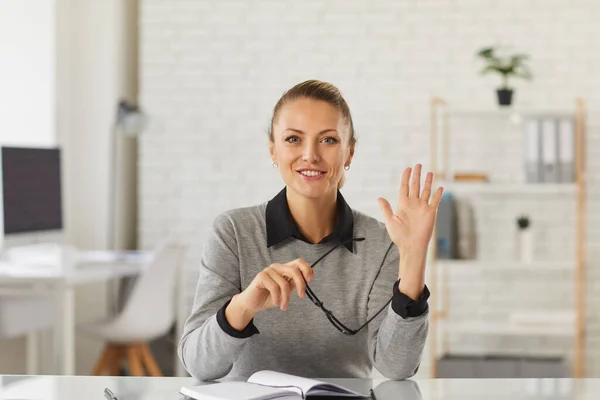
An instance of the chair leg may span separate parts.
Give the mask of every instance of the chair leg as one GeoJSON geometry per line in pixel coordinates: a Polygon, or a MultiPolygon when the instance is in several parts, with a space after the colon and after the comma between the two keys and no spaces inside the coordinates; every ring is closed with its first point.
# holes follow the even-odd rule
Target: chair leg
{"type": "Polygon", "coordinates": [[[139,347],[142,357],[142,361],[148,372],[151,376],[163,376],[163,375],[149,347],[146,343],[142,343],[139,347]]]}
{"type": "Polygon", "coordinates": [[[110,372],[111,376],[119,376],[121,372],[121,361],[123,357],[124,353],[124,351],[123,346],[117,345],[113,345],[113,354],[112,361],[110,367],[110,372]]]}
{"type": "Polygon", "coordinates": [[[132,376],[144,376],[143,367],[142,368],[140,349],[138,344],[132,344],[127,346],[126,345],[126,350],[129,368],[130,374],[132,376]]]}
{"type": "Polygon", "coordinates": [[[106,345],[103,350],[103,351],[97,361],[93,370],[92,375],[97,376],[101,375],[107,367],[112,355],[112,346],[106,345]]]}

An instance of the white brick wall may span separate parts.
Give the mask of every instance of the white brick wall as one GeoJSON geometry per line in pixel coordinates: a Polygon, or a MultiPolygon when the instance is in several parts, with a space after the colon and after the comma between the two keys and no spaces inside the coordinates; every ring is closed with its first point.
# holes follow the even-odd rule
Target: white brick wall
{"type": "MultiPolygon", "coordinates": [[[[497,78],[478,76],[481,65],[473,55],[480,47],[500,42],[532,55],[533,82],[515,81],[517,106],[540,109],[573,109],[575,97],[583,96],[588,104],[590,128],[588,145],[589,209],[588,225],[590,321],[587,358],[589,376],[600,376],[600,314],[596,309],[600,277],[594,267],[600,259],[600,175],[592,173],[600,166],[600,119],[595,111],[600,109],[600,81],[595,77],[600,65],[600,24],[600,7],[595,0],[513,0],[343,1],[309,0],[281,2],[277,0],[227,1],[142,0],[141,14],[141,103],[153,117],[153,125],[141,142],[140,232],[142,247],[150,247],[166,234],[192,241],[187,296],[189,307],[202,243],[213,218],[226,209],[254,204],[272,197],[283,185],[268,156],[266,132],[272,107],[284,90],[309,77],[330,81],[341,89],[351,107],[359,139],[356,156],[343,193],[353,207],[380,218],[377,196],[395,200],[400,173],[406,165],[421,162],[429,166],[429,106],[432,96],[440,96],[462,109],[494,109],[497,78]]],[[[465,305],[457,315],[501,316],[508,309],[518,307],[520,300],[508,294],[525,292],[523,282],[536,286],[535,296],[543,307],[573,301],[569,273],[538,276],[512,273],[460,275],[452,282],[452,297],[465,305]],[[482,304],[481,298],[491,292],[500,295],[482,304]],[[517,281],[520,290],[501,290],[517,281]]],[[[481,243],[500,241],[495,246],[483,245],[488,257],[506,256],[513,243],[495,232],[507,233],[505,224],[523,207],[537,211],[540,226],[568,226],[545,235],[537,250],[540,258],[554,259],[560,246],[572,252],[571,219],[563,210],[574,208],[569,200],[555,200],[540,207],[540,199],[532,196],[516,204],[501,196],[485,200],[481,207],[494,207],[494,214],[480,212],[481,243]]],[[[495,165],[491,173],[502,177],[502,161],[518,167],[519,155],[512,151],[512,158],[486,155],[486,165],[495,165]]],[[[548,342],[544,347],[546,353],[566,344],[548,342]]],[[[510,344],[518,349],[530,348],[530,340],[510,344]]],[[[429,376],[429,360],[425,360],[419,376],[429,376]]],[[[498,340],[485,346],[502,346],[498,340]]]]}

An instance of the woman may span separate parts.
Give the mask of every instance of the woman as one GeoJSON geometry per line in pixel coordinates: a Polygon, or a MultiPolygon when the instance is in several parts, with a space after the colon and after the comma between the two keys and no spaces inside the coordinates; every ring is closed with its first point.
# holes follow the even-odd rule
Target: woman
{"type": "Polygon", "coordinates": [[[339,191],[344,179],[344,169],[349,169],[354,155],[356,140],[349,108],[337,88],[328,83],[312,80],[298,84],[285,93],[274,108],[269,134],[270,152],[274,167],[279,167],[286,187],[270,201],[255,206],[231,210],[218,216],[205,246],[192,313],[186,322],[178,350],[181,361],[191,375],[201,381],[225,377],[247,377],[259,370],[267,369],[309,377],[369,377],[373,366],[388,378],[398,380],[413,376],[418,370],[428,330],[428,290],[424,283],[426,254],[442,192],[440,187],[431,198],[432,173],[427,173],[422,194],[420,188],[421,165],[406,169],[402,177],[398,207],[395,214],[387,200],[378,198],[385,223],[350,208],[339,191]]]}

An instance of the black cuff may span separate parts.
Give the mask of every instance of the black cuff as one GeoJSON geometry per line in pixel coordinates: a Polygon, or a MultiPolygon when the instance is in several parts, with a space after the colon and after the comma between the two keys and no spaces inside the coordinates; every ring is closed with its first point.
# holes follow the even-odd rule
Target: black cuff
{"type": "Polygon", "coordinates": [[[256,334],[260,333],[254,324],[252,319],[248,325],[241,332],[232,327],[227,320],[225,314],[225,309],[230,304],[231,299],[224,304],[224,305],[217,313],[217,321],[222,330],[226,333],[233,337],[242,339],[243,338],[248,338],[256,334]]]}
{"type": "Polygon", "coordinates": [[[427,301],[430,296],[430,292],[425,284],[424,290],[417,300],[413,300],[405,294],[399,291],[399,284],[400,280],[394,283],[393,294],[391,306],[395,313],[406,319],[408,317],[417,317],[422,315],[428,311],[428,303],[427,301]]]}

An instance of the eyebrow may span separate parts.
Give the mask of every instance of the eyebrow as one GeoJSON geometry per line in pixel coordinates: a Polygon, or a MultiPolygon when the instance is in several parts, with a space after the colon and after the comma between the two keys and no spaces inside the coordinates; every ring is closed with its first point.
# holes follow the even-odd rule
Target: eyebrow
{"type": "MultiPolygon", "coordinates": [[[[282,134],[287,131],[292,131],[296,133],[302,134],[306,133],[301,130],[292,128],[287,128],[282,131],[282,134]]],[[[330,132],[334,132],[337,133],[339,132],[335,129],[326,129],[320,132],[319,131],[319,135],[330,132]]]]}

